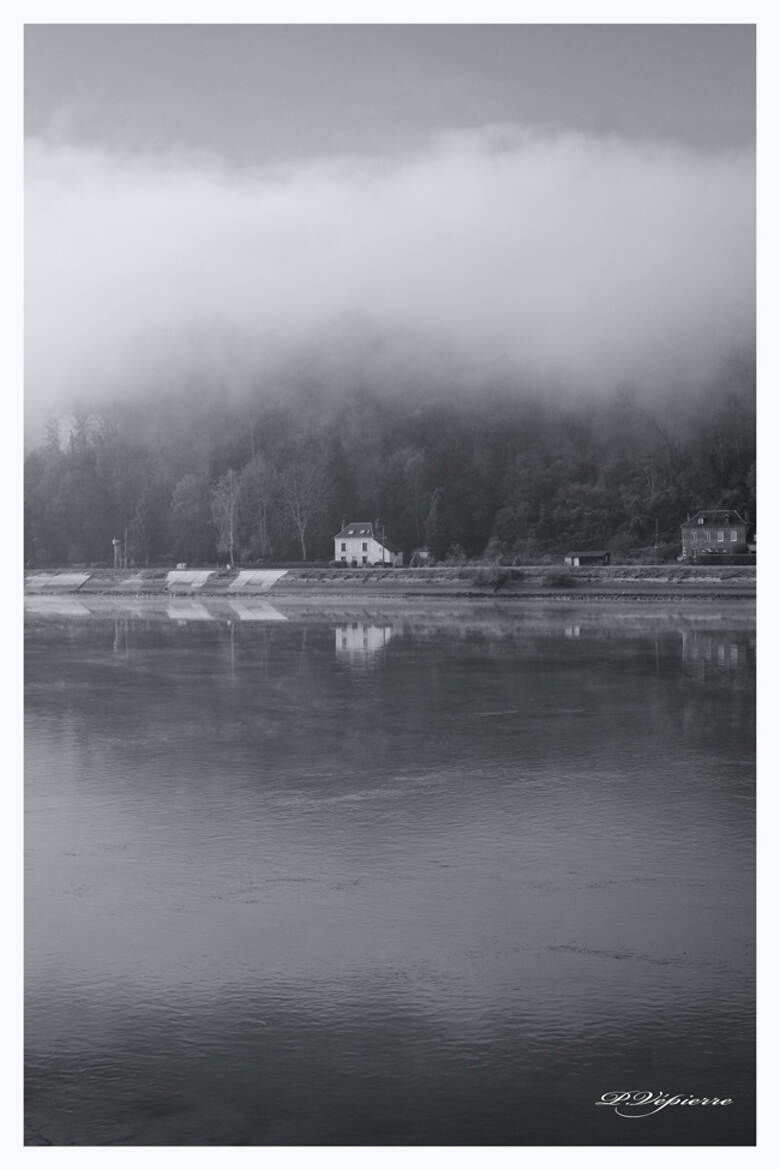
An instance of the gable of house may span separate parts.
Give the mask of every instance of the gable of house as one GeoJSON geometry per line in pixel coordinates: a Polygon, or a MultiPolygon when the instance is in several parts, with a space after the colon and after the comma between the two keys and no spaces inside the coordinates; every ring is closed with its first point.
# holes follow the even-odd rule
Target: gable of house
{"type": "Polygon", "coordinates": [[[713,509],[709,510],[701,510],[681,524],[681,529],[697,529],[701,527],[722,527],[726,526],[747,527],[747,521],[735,509],[713,509]]]}

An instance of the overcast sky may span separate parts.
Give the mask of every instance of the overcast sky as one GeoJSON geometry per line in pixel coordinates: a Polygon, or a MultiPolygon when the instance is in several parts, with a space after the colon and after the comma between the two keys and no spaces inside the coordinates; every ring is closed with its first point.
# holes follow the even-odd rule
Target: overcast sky
{"type": "Polygon", "coordinates": [[[26,34],[26,126],[28,135],[54,134],[72,142],[146,148],[176,144],[208,149],[233,162],[258,164],[309,155],[402,149],[440,131],[502,123],[675,141],[705,146],[753,144],[755,32],[749,26],[88,26],[28,26],[26,34]]]}
{"type": "Polygon", "coordinates": [[[25,121],[27,142],[26,305],[27,402],[45,405],[128,385],[138,376],[174,379],[195,360],[244,377],[258,361],[315,342],[324,352],[353,327],[377,330],[408,357],[408,343],[452,356],[470,375],[501,360],[585,384],[630,378],[648,382],[707,375],[730,348],[751,346],[754,291],[754,31],[749,26],[68,26],[27,26],[25,42],[25,121]]]}

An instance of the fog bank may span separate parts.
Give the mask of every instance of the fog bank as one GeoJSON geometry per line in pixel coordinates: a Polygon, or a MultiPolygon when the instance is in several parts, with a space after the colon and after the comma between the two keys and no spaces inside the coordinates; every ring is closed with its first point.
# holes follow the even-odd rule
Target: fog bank
{"type": "MultiPolygon", "coordinates": [[[[401,378],[447,378],[477,386],[497,369],[512,368],[586,393],[628,379],[648,392],[675,382],[707,380],[729,352],[754,348],[754,158],[751,152],[712,152],[575,135],[547,135],[503,127],[447,136],[425,152],[399,157],[312,161],[274,172],[231,169],[212,160],[171,154],[142,157],[28,141],[26,155],[26,389],[28,410],[36,414],[151,386],[163,391],[191,373],[229,385],[260,381],[278,367],[307,354],[316,381],[318,355],[341,354],[338,377],[350,379],[351,339],[373,333],[385,339],[383,379],[391,385],[395,361],[401,378]]],[[[366,353],[358,344],[365,378],[366,353]]]]}

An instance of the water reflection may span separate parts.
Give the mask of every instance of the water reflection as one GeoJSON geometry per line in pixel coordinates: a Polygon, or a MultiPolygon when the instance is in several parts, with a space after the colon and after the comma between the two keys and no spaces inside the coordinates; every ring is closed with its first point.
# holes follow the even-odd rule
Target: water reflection
{"type": "Polygon", "coordinates": [[[114,639],[113,646],[114,654],[125,657],[129,654],[128,637],[128,623],[127,619],[118,618],[114,620],[114,639]]]}
{"type": "Polygon", "coordinates": [[[269,603],[257,601],[249,603],[230,601],[231,611],[238,616],[241,621],[246,622],[285,622],[289,620],[273,606],[269,603]]]}
{"type": "Polygon", "coordinates": [[[755,637],[739,639],[727,632],[703,630],[685,630],[681,630],[681,651],[682,663],[686,670],[698,677],[703,677],[708,673],[725,671],[736,672],[753,670],[755,663],[755,637]]]}
{"type": "Polygon", "coordinates": [[[215,616],[203,603],[192,601],[184,601],[170,603],[167,608],[167,616],[172,620],[181,622],[198,621],[215,621],[215,616]]]}
{"type": "Polygon", "coordinates": [[[524,610],[481,607],[303,616],[285,605],[287,621],[243,619],[234,602],[204,606],[212,621],[167,618],[183,604],[168,599],[93,620],[32,611],[26,630],[26,1121],[28,1142],[92,1144],[375,1143],[717,1144],[749,1141],[753,1133],[753,618],[524,610]],[[718,1115],[667,1110],[644,1129],[592,1106],[599,1094],[621,1084],[733,1096],[736,1105],[718,1115]],[[382,663],[372,671],[341,668],[359,662],[382,663]]]}
{"type": "Polygon", "coordinates": [[[366,664],[385,647],[393,636],[393,625],[381,625],[364,622],[353,622],[337,626],[335,632],[335,647],[337,655],[341,656],[354,665],[366,664]]]}
{"type": "Polygon", "coordinates": [[[25,596],[25,611],[37,615],[54,615],[68,617],[86,617],[90,616],[90,610],[82,603],[66,596],[42,595],[43,596],[25,596]]]}

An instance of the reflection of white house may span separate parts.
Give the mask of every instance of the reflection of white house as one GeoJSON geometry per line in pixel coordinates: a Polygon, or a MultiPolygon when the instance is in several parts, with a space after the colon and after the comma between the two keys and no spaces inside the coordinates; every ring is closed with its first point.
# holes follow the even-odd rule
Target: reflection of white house
{"type": "Polygon", "coordinates": [[[335,647],[337,653],[343,653],[350,656],[370,656],[385,646],[392,636],[393,632],[392,626],[385,626],[373,625],[361,622],[350,623],[336,627],[335,634],[335,647]]]}
{"type": "Polygon", "coordinates": [[[404,563],[402,554],[387,538],[383,530],[369,522],[353,522],[344,526],[334,538],[335,549],[334,560],[341,564],[349,566],[377,565],[400,566],[404,563]]]}

